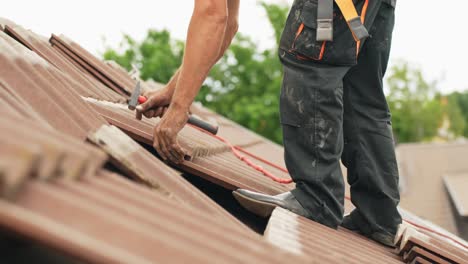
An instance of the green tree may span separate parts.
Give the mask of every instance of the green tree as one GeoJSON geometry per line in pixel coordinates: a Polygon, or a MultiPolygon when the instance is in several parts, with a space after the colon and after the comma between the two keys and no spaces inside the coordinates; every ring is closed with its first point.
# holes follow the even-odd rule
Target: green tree
{"type": "Polygon", "coordinates": [[[277,51],[279,40],[287,15],[288,7],[262,3],[262,6],[266,12],[276,37],[277,41],[272,49],[259,50],[256,44],[248,37],[239,33],[231,46],[219,63],[212,70],[206,86],[197,98],[205,105],[223,115],[276,142],[281,142],[281,128],[279,122],[279,95],[282,79],[282,68],[277,55],[277,51]]]}
{"type": "Polygon", "coordinates": [[[438,129],[442,123],[444,115],[444,109],[439,93],[437,95],[436,82],[429,82],[425,80],[420,70],[411,67],[405,62],[401,62],[391,68],[387,81],[389,93],[387,97],[392,114],[393,126],[394,132],[398,142],[416,142],[430,139],[437,135],[438,129]]]}
{"type": "Polygon", "coordinates": [[[104,59],[109,60],[113,60],[128,70],[132,69],[132,63],[140,70],[141,78],[145,80],[152,79],[158,82],[165,83],[170,79],[181,63],[183,55],[184,44],[182,41],[172,39],[169,32],[166,30],[159,31],[153,30],[149,30],[145,38],[141,43],[136,41],[128,35],[125,35],[120,45],[119,49],[124,50],[123,52],[119,52],[109,47],[105,51],[103,55],[104,59]]]}
{"type": "Polygon", "coordinates": [[[453,92],[447,96],[448,98],[448,106],[450,107],[449,114],[451,120],[451,124],[455,124],[454,127],[454,133],[457,135],[461,135],[468,138],[468,92],[453,92]]]}

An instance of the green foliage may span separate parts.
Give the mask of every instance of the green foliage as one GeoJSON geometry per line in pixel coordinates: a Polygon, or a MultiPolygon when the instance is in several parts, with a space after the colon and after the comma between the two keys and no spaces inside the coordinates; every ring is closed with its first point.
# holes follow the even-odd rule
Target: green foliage
{"type": "MultiPolygon", "coordinates": [[[[277,46],[272,49],[262,51],[257,48],[255,43],[248,37],[238,33],[230,48],[217,65],[213,68],[205,86],[197,98],[201,102],[208,107],[262,135],[272,140],[280,143],[282,139],[279,121],[279,96],[282,79],[282,68],[277,55],[277,46]]],[[[278,41],[283,28],[288,8],[263,3],[262,5],[265,9],[274,29],[278,41]]]]}
{"type": "Polygon", "coordinates": [[[279,118],[279,96],[282,79],[282,67],[277,56],[277,47],[286,19],[288,7],[271,4],[261,3],[266,12],[275,33],[277,44],[273,49],[259,50],[254,42],[248,37],[238,33],[231,46],[224,56],[211,72],[206,84],[196,99],[208,107],[254,131],[280,144],[282,140],[279,118]]]}
{"type": "MultiPolygon", "coordinates": [[[[387,80],[389,91],[387,98],[392,113],[393,127],[395,135],[399,142],[417,142],[431,139],[437,136],[439,129],[447,119],[449,125],[448,131],[453,138],[463,134],[465,127],[465,121],[458,101],[463,97],[454,95],[448,98],[440,94],[436,87],[436,82],[428,82],[424,79],[420,69],[412,68],[405,62],[401,62],[393,67],[387,80]]],[[[466,101],[465,107],[468,107],[468,101],[466,101]]]]}
{"type": "Polygon", "coordinates": [[[457,135],[463,135],[464,137],[468,137],[468,92],[452,92],[448,97],[449,114],[451,123],[454,127],[453,129],[457,135]]]}
{"type": "Polygon", "coordinates": [[[289,7],[287,6],[276,5],[272,4],[268,4],[262,1],[261,5],[265,10],[267,14],[269,21],[273,28],[275,35],[277,43],[279,43],[282,32],[285,25],[285,21],[286,21],[289,9],[289,7]]]}
{"type": "Polygon", "coordinates": [[[124,67],[128,70],[132,69],[132,64],[136,65],[140,71],[142,79],[152,79],[158,82],[167,83],[182,62],[184,42],[171,39],[170,33],[166,30],[161,31],[149,30],[143,42],[139,43],[126,34],[119,48],[125,50],[121,55],[116,50],[109,48],[103,54],[104,59],[109,60],[113,60],[124,67]]]}
{"type": "Polygon", "coordinates": [[[435,83],[429,83],[425,81],[420,70],[410,68],[407,63],[401,63],[391,69],[390,74],[387,80],[389,90],[388,99],[389,105],[392,113],[393,127],[398,142],[410,142],[426,140],[434,137],[437,133],[437,129],[442,122],[443,114],[442,104],[433,96],[435,92],[435,83]]]}

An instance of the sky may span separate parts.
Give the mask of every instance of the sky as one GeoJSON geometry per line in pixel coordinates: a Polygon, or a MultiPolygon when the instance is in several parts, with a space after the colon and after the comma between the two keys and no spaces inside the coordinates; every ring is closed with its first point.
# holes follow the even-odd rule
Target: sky
{"type": "MultiPolygon", "coordinates": [[[[169,1],[157,0],[150,1],[138,0],[127,1],[115,0],[90,0],[70,1],[44,0],[38,1],[16,0],[3,3],[0,12],[0,17],[9,19],[37,33],[48,36],[52,33],[66,35],[97,56],[102,53],[106,46],[118,47],[124,33],[138,40],[143,39],[148,29],[167,29],[178,39],[184,40],[192,11],[194,0],[173,0],[169,1]]],[[[427,80],[438,80],[438,88],[446,93],[456,90],[461,91],[468,89],[467,71],[468,53],[467,20],[468,1],[454,0],[427,0],[423,1],[399,0],[396,9],[396,19],[390,65],[403,59],[422,69],[427,80]]],[[[250,36],[263,48],[272,47],[275,41],[265,13],[256,0],[241,0],[239,31],[250,36]]],[[[264,0],[268,2],[291,4],[293,0],[264,0]]]]}

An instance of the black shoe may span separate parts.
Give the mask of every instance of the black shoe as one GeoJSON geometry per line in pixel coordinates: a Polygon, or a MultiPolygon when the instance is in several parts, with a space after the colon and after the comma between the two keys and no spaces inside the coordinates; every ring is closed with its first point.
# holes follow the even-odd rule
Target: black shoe
{"type": "Polygon", "coordinates": [[[375,241],[385,246],[394,248],[395,247],[395,243],[394,242],[395,236],[385,232],[372,232],[369,234],[362,232],[352,219],[350,215],[346,215],[343,219],[341,226],[347,229],[358,233],[370,238],[375,241]]]}
{"type": "Polygon", "coordinates": [[[395,241],[394,243],[395,236],[390,234],[378,232],[373,232],[369,237],[373,240],[383,245],[388,247],[395,248],[395,241]]]}
{"type": "Polygon", "coordinates": [[[345,215],[341,224],[341,226],[347,229],[352,231],[359,232],[359,228],[354,222],[350,216],[351,215],[345,215]]]}
{"type": "Polygon", "coordinates": [[[291,192],[286,192],[275,196],[267,195],[246,190],[242,189],[239,189],[233,192],[233,194],[236,199],[244,208],[253,213],[259,216],[264,217],[269,217],[274,209],[279,206],[280,207],[288,210],[304,217],[308,217],[307,211],[297,200],[291,192]]]}

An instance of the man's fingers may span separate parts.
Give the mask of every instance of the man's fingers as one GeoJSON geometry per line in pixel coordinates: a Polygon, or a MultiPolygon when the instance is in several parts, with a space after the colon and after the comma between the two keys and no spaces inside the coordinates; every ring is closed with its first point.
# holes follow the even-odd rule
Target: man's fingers
{"type": "Polygon", "coordinates": [[[173,158],[173,162],[177,164],[182,162],[184,159],[184,153],[181,147],[178,142],[177,137],[177,135],[173,136],[174,135],[169,135],[171,136],[167,137],[166,144],[173,158]]]}
{"type": "Polygon", "coordinates": [[[146,102],[143,103],[137,106],[136,109],[137,111],[144,112],[153,107],[158,101],[158,96],[156,95],[149,97],[146,102]]]}
{"type": "Polygon", "coordinates": [[[161,107],[157,108],[154,112],[153,117],[161,117],[163,112],[164,107],[161,107]]]}
{"type": "Polygon", "coordinates": [[[153,146],[154,148],[164,161],[165,160],[167,159],[164,155],[160,146],[160,136],[158,134],[158,129],[156,126],[153,141],[153,146]]]}
{"type": "Polygon", "coordinates": [[[161,132],[160,144],[164,146],[161,147],[165,149],[162,150],[164,151],[167,158],[172,162],[177,163],[177,155],[174,155],[173,151],[171,148],[171,141],[170,136],[171,138],[170,131],[167,129],[162,129],[161,132]]]}
{"type": "Polygon", "coordinates": [[[183,158],[183,157],[180,153],[179,148],[180,150],[180,146],[178,144],[174,143],[169,145],[169,150],[171,154],[172,159],[171,160],[175,163],[177,164],[182,162],[183,158]]]}
{"type": "Polygon", "coordinates": [[[161,136],[159,140],[160,147],[161,151],[161,154],[164,158],[164,160],[171,160],[172,162],[172,158],[170,152],[168,150],[164,140],[164,136],[161,136]]]}
{"type": "Polygon", "coordinates": [[[155,110],[150,109],[150,110],[143,112],[143,115],[147,118],[152,118],[155,111],[155,110]]]}
{"type": "Polygon", "coordinates": [[[136,105],[137,119],[141,120],[141,114],[145,115],[145,117],[150,118],[153,116],[144,114],[151,109],[154,108],[160,107],[163,102],[163,97],[158,94],[154,94],[148,98],[146,102],[137,106],[136,105]]]}
{"type": "Polygon", "coordinates": [[[174,143],[173,145],[172,143],[172,148],[177,156],[178,159],[178,163],[180,163],[184,160],[185,154],[185,153],[181,147],[178,143],[174,143]]]}
{"type": "Polygon", "coordinates": [[[165,112],[166,109],[167,111],[167,106],[161,105],[163,103],[163,99],[162,98],[157,96],[156,94],[148,99],[148,101],[136,107],[136,115],[137,119],[141,120],[143,114],[146,118],[158,117],[162,117],[165,112]]]}
{"type": "Polygon", "coordinates": [[[185,156],[185,152],[181,146],[180,145],[177,138],[174,138],[174,139],[171,145],[172,145],[172,149],[176,152],[176,156],[177,155],[180,162],[182,162],[183,161],[185,156]]]}
{"type": "Polygon", "coordinates": [[[137,110],[136,113],[136,119],[141,120],[142,120],[142,113],[141,112],[137,110]]]}
{"type": "Polygon", "coordinates": [[[160,140],[160,144],[162,143],[164,146],[165,150],[162,151],[164,151],[167,158],[172,162],[176,164],[181,163],[183,160],[184,156],[182,152],[181,148],[177,142],[177,134],[174,134],[172,130],[170,129],[162,129],[161,134],[160,140]]]}
{"type": "Polygon", "coordinates": [[[171,154],[170,146],[168,143],[168,132],[170,132],[166,129],[162,129],[159,127],[156,128],[156,133],[158,138],[159,150],[158,154],[159,153],[164,160],[169,160],[175,163],[176,163],[176,159],[174,158],[172,152],[171,154]]]}

